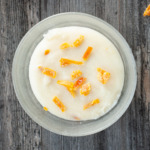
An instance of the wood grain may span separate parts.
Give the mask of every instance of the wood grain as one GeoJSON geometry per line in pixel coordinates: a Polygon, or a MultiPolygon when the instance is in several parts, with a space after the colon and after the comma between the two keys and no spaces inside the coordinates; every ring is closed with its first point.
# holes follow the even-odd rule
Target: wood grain
{"type": "Polygon", "coordinates": [[[146,0],[70,0],[7,0],[0,0],[0,150],[150,150],[150,17],[144,18],[142,14],[144,10],[150,1],[146,0]],[[21,107],[15,95],[13,88],[11,74],[12,62],[15,51],[19,42],[25,33],[34,25],[41,20],[56,13],[65,12],[70,12],[68,11],[88,13],[103,19],[116,28],[125,38],[131,47],[136,61],[138,80],[136,92],[132,103],[122,118],[109,128],[99,133],[84,137],[66,137],[54,134],[44,129],[31,120],[21,107]]]}

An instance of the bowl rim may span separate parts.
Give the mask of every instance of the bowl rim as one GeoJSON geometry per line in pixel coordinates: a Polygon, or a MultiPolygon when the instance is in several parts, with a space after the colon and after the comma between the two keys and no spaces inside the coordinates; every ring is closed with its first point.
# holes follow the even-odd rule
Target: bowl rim
{"type": "Polygon", "coordinates": [[[93,134],[101,131],[109,127],[121,118],[121,117],[125,112],[129,106],[131,102],[135,92],[137,81],[136,65],[133,54],[131,50],[131,49],[126,41],[123,37],[119,32],[118,30],[117,30],[112,26],[105,21],[99,18],[92,15],[86,14],[87,13],[75,12],[64,12],[66,13],[62,13],[56,14],[46,18],[39,22],[35,25],[29,30],[27,32],[23,37],[20,42],[16,50],[13,61],[12,68],[12,80],[15,92],[16,95],[19,102],[24,110],[31,118],[31,119],[37,123],[42,127],[52,132],[56,133],[60,135],[69,136],[84,136],[93,134]],[[20,95],[19,95],[17,86],[15,76],[15,71],[14,73],[15,68],[15,64],[17,63],[15,58],[16,58],[21,46],[24,42],[24,41],[29,34],[31,34],[32,30],[44,22],[50,19],[55,18],[63,15],[80,15],[85,16],[91,18],[92,18],[101,22],[110,28],[110,29],[115,31],[116,33],[126,45],[127,46],[130,53],[131,53],[132,61],[133,69],[134,67],[133,74],[134,72],[135,81],[133,85],[132,91],[129,98],[130,100],[127,101],[126,105],[122,111],[111,123],[104,126],[103,128],[99,129],[94,129],[82,134],[78,135],[77,134],[71,135],[70,134],[65,132],[61,132],[61,133],[55,130],[55,131],[46,127],[43,123],[38,121],[37,118],[34,117],[23,104],[21,100],[20,95]]]}

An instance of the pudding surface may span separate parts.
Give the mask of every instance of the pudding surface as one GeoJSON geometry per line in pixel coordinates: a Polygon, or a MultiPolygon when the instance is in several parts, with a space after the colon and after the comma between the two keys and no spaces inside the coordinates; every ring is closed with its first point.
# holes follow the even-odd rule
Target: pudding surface
{"type": "Polygon", "coordinates": [[[96,119],[108,112],[112,108],[116,105],[122,90],[124,81],[124,69],[122,60],[115,46],[110,40],[100,33],[96,31],[89,28],[71,26],[69,27],[56,28],[48,31],[48,32],[36,47],[33,53],[30,61],[29,70],[29,78],[32,90],[35,96],[44,109],[57,116],[64,119],[71,120],[85,120],[96,119]],[[65,65],[66,60],[71,60],[69,64],[65,65]],[[81,86],[79,81],[83,81],[83,84],[81,86]],[[68,87],[64,86],[64,84],[68,84],[68,87]]]}

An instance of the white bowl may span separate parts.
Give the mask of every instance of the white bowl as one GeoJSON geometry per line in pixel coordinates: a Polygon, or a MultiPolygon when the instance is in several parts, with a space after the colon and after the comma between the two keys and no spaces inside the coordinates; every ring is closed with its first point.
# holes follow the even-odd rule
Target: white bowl
{"type": "Polygon", "coordinates": [[[21,41],[16,51],[13,62],[12,74],[13,82],[16,94],[19,101],[21,105],[28,115],[36,122],[40,125],[48,130],[58,134],[70,136],[82,136],[92,134],[103,130],[110,126],[118,120],[124,113],[127,109],[133,97],[135,91],[137,78],[136,71],[136,67],[133,55],[131,50],[127,43],[120,33],[110,25],[102,20],[93,16],[82,13],[76,13],[70,12],[72,13],[65,13],[59,14],[49,17],[35,25],[35,26],[28,31],[21,41]],[[55,116],[48,112],[45,112],[40,104],[35,97],[32,91],[29,80],[29,65],[30,59],[35,47],[40,41],[43,37],[43,34],[47,32],[50,29],[58,27],[63,27],[65,26],[81,26],[90,28],[96,30],[104,35],[115,45],[121,56],[124,64],[125,74],[125,80],[122,92],[118,102],[114,108],[110,110],[107,114],[95,120],[85,121],[70,121],[59,118],[55,116]]]}

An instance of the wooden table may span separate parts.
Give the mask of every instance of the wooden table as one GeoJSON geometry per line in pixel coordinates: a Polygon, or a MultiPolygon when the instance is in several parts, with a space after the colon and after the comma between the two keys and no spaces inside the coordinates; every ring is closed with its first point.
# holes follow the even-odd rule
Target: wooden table
{"type": "Polygon", "coordinates": [[[150,17],[144,18],[142,13],[150,1],[146,0],[0,0],[0,150],[150,150],[150,17]],[[84,137],[66,137],[54,134],[46,130],[31,120],[31,119],[24,111],[21,107],[15,95],[11,78],[12,64],[13,57],[20,40],[29,29],[41,20],[51,15],[63,12],[70,12],[68,11],[77,12],[82,12],[94,15],[106,21],[116,28],[122,34],[129,44],[132,49],[136,61],[138,78],[137,89],[132,103],[122,118],[109,128],[99,133],[84,137]]]}

